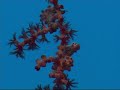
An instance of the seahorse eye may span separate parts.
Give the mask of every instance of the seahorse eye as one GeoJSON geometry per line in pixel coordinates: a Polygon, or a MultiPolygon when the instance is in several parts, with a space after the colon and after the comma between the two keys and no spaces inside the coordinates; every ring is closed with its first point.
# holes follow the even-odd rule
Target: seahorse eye
{"type": "Polygon", "coordinates": [[[73,46],[75,43],[72,43],[73,46]]]}
{"type": "Polygon", "coordinates": [[[76,43],[72,43],[72,45],[73,47],[77,45],[76,43]]]}

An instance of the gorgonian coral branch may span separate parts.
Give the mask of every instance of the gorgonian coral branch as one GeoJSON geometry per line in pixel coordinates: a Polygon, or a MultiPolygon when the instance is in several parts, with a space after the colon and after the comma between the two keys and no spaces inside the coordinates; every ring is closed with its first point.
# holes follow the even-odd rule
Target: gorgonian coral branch
{"type": "MultiPolygon", "coordinates": [[[[41,67],[46,67],[47,63],[53,63],[52,67],[52,71],[49,75],[50,78],[55,78],[54,82],[53,80],[54,85],[53,90],[67,90],[72,89],[70,88],[75,86],[72,84],[78,84],[73,80],[69,79],[67,74],[65,74],[64,70],[71,71],[71,67],[73,66],[73,60],[72,55],[80,49],[80,45],[75,43],[69,44],[70,40],[74,38],[75,34],[78,31],[71,29],[70,28],[70,24],[69,22],[65,22],[65,20],[63,16],[63,14],[65,14],[64,6],[59,4],[58,5],[58,0],[46,0],[51,4],[46,8],[48,9],[42,10],[42,11],[40,15],[40,23],[42,24],[38,24],[32,25],[34,24],[29,24],[29,26],[26,31],[24,28],[19,38],[20,39],[22,39],[22,42],[18,41],[17,37],[16,39],[16,34],[13,35],[13,40],[12,38],[9,43],[10,47],[11,45],[15,46],[15,48],[13,52],[11,52],[11,54],[15,54],[18,57],[24,58],[24,50],[34,50],[39,48],[39,43],[44,42],[51,42],[47,39],[46,35],[49,33],[51,34],[59,30],[59,35],[54,35],[54,38],[56,42],[60,41],[60,45],[58,46],[58,50],[55,57],[52,56],[48,57],[46,55],[42,55],[40,59],[39,57],[36,61],[36,65],[35,68],[38,72],[39,71],[41,67]]],[[[42,90],[41,86],[40,88],[39,86],[40,90],[42,90]]]]}

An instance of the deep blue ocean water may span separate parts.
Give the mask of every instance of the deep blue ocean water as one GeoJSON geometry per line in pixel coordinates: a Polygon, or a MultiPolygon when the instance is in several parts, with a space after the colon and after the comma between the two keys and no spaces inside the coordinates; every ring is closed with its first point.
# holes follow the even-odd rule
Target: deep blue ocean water
{"type": "MultiPolygon", "coordinates": [[[[66,21],[69,21],[72,29],[74,29],[78,31],[77,35],[74,41],[70,42],[76,42],[80,44],[82,49],[73,55],[74,61],[74,66],[71,72],[69,72],[69,76],[79,82],[78,87],[80,89],[86,88],[91,89],[95,88],[102,89],[120,89],[120,0],[60,0],[60,3],[64,5],[65,9],[68,11],[65,15],[66,21]]],[[[11,39],[14,32],[16,32],[19,36],[23,27],[26,28],[28,27],[28,24],[32,22],[35,23],[39,22],[39,15],[42,9],[46,8],[48,4],[43,0],[0,0],[0,89],[34,89],[38,84],[42,84],[43,86],[47,84],[52,84],[52,79],[48,78],[48,73],[51,72],[51,65],[53,64],[48,64],[46,68],[42,68],[39,72],[36,72],[34,68],[36,63],[35,64],[35,60],[41,56],[42,54],[46,54],[48,56],[55,56],[57,49],[57,45],[60,43],[54,43],[52,35],[46,35],[51,40],[51,44],[40,44],[40,49],[32,52],[32,51],[25,52],[26,56],[25,60],[20,59],[13,56],[9,55],[9,52],[14,48],[10,48],[7,44],[9,39],[11,39]]]]}

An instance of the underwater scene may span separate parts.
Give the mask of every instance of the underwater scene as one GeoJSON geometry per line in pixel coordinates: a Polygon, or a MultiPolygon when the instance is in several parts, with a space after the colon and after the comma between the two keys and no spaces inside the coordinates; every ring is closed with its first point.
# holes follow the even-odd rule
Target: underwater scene
{"type": "Polygon", "coordinates": [[[0,89],[13,89],[22,89],[45,90],[84,90],[95,89],[93,90],[102,89],[110,89],[114,90],[116,89],[120,89],[120,27],[120,0],[0,0],[0,52],[0,89]]]}

